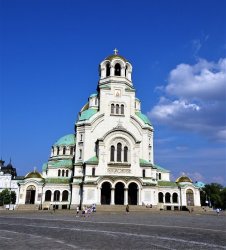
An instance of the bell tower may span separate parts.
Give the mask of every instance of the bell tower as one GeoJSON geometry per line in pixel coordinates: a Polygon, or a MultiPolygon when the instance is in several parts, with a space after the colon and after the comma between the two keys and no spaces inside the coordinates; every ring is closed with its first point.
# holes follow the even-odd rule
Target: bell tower
{"type": "Polygon", "coordinates": [[[132,76],[131,78],[132,70],[132,66],[128,61],[128,60],[118,54],[118,50],[114,48],[114,54],[109,56],[103,60],[100,64],[99,68],[100,70],[100,74],[99,87],[104,84],[113,82],[122,84],[123,83],[131,87],[132,87],[132,76]]]}

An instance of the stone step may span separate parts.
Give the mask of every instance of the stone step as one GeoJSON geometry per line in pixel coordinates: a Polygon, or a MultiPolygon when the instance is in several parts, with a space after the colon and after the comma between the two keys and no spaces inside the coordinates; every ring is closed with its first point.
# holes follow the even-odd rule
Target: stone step
{"type": "MultiPolygon", "coordinates": [[[[97,211],[103,212],[107,211],[105,212],[122,212],[126,211],[126,205],[97,205],[96,207],[97,211]]],[[[151,211],[156,211],[157,209],[158,208],[154,206],[151,208],[147,208],[146,206],[136,205],[129,205],[129,210],[132,211],[138,211],[136,212],[141,211],[139,212],[146,211],[144,212],[151,211]]]]}
{"type": "Polygon", "coordinates": [[[30,210],[34,211],[35,210],[39,210],[39,205],[35,204],[21,204],[17,206],[16,210],[30,210]]]}

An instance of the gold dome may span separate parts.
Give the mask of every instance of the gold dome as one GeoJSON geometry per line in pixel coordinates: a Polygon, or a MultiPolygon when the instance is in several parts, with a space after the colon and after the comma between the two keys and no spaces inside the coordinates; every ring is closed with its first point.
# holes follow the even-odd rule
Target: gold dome
{"type": "Polygon", "coordinates": [[[182,177],[177,178],[176,183],[187,182],[193,183],[192,182],[192,181],[189,177],[185,176],[180,176],[182,177]]]}
{"type": "Polygon", "coordinates": [[[29,172],[25,177],[25,179],[32,178],[41,178],[42,179],[43,178],[41,174],[39,172],[33,171],[34,172],[29,172]]]}

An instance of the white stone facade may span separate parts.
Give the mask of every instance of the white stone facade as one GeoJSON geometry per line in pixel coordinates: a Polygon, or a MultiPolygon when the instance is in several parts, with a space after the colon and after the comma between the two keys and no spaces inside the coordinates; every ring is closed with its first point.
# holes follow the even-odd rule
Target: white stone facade
{"type": "Polygon", "coordinates": [[[21,185],[20,194],[20,203],[24,204],[29,201],[26,197],[27,188],[32,185],[34,190],[33,194],[32,203],[37,203],[44,207],[50,205],[60,208],[69,208],[84,204],[109,204],[113,205],[122,204],[142,205],[150,204],[161,209],[178,209],[183,206],[200,206],[200,199],[199,190],[186,176],[176,182],[170,182],[170,172],[154,163],[154,149],[153,145],[154,131],[152,124],[146,116],[141,113],[141,102],[136,96],[132,81],[132,65],[123,57],[116,54],[108,57],[99,64],[100,77],[97,88],[97,93],[91,95],[79,113],[79,117],[75,127],[75,133],[62,137],[53,145],[48,163],[44,164],[42,175],[37,177],[35,172],[27,176],[21,185]]]}

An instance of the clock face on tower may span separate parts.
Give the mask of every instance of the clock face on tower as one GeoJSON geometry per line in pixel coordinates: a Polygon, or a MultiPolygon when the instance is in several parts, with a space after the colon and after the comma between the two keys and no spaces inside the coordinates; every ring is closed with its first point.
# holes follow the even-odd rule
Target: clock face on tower
{"type": "Polygon", "coordinates": [[[115,89],[115,95],[116,97],[120,97],[121,95],[121,90],[119,89],[115,89]]]}

